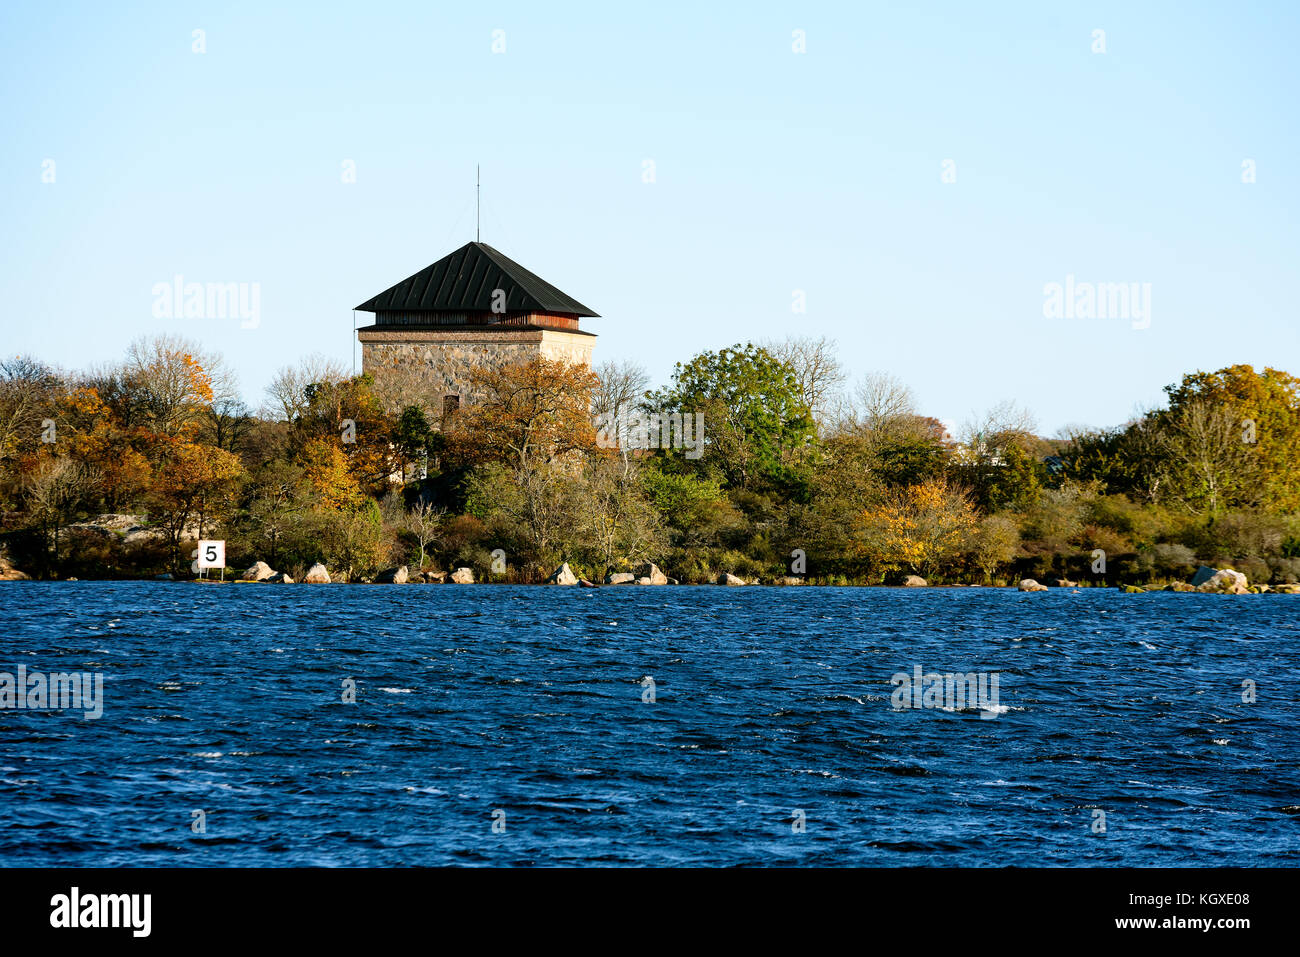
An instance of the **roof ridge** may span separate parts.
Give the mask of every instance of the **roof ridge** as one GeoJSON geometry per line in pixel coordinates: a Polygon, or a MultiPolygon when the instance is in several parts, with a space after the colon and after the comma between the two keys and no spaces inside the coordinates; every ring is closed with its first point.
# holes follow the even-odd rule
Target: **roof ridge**
{"type": "Polygon", "coordinates": [[[481,301],[485,289],[511,287],[507,292],[508,312],[539,312],[594,317],[598,314],[493,247],[477,240],[466,244],[356,307],[356,311],[487,311],[492,304],[481,301]]]}

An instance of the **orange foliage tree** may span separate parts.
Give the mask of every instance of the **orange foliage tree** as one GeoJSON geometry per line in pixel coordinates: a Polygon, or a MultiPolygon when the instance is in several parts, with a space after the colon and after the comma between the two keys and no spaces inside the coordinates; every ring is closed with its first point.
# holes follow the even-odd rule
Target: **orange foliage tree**
{"type": "Polygon", "coordinates": [[[471,386],[478,398],[456,416],[449,437],[452,448],[468,462],[496,461],[511,467],[526,467],[541,462],[551,462],[575,451],[587,451],[595,448],[595,431],[591,411],[593,394],[600,381],[588,367],[540,357],[533,358],[498,368],[482,366],[471,372],[471,386]]]}
{"type": "Polygon", "coordinates": [[[149,497],[155,514],[165,529],[173,552],[173,561],[178,563],[180,544],[192,522],[197,522],[200,537],[205,526],[222,515],[234,501],[238,480],[243,476],[243,466],[238,456],[223,450],[180,439],[167,440],[149,497]]]}
{"type": "Polygon", "coordinates": [[[78,387],[63,399],[59,407],[58,434],[76,459],[95,469],[101,476],[104,504],[112,510],[145,494],[151,484],[153,471],[149,455],[156,446],[157,436],[145,427],[126,428],[94,388],[78,387]]]}

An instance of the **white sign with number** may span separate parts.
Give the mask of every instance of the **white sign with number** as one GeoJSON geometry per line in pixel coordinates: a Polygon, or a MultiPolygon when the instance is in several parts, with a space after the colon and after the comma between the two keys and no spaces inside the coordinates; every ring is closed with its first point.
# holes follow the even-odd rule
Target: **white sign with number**
{"type": "Polygon", "coordinates": [[[225,565],[225,540],[201,540],[199,544],[197,565],[199,569],[223,569],[225,565]]]}

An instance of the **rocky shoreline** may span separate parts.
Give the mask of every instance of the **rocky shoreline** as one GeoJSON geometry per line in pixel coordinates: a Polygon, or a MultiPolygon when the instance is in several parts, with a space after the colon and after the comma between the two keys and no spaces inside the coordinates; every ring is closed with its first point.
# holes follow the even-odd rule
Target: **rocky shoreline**
{"type": "MultiPolygon", "coordinates": [[[[919,576],[909,575],[894,585],[825,585],[799,576],[762,577],[749,580],[723,571],[709,584],[725,587],[814,587],[969,588],[1013,589],[1027,593],[1088,588],[1114,589],[1126,594],[1161,592],[1208,594],[1300,594],[1300,583],[1250,584],[1245,575],[1230,568],[1217,569],[1202,565],[1189,582],[1139,585],[1128,584],[1100,585],[1050,578],[1045,584],[1033,579],[1024,579],[1013,585],[952,584],[932,585],[919,576]]],[[[373,576],[349,580],[346,575],[332,575],[323,563],[315,563],[299,581],[259,560],[241,573],[225,578],[178,578],[167,573],[140,580],[240,584],[383,584],[406,585],[431,584],[498,584],[490,581],[478,582],[472,568],[460,567],[450,571],[413,571],[406,565],[386,569],[373,576]]],[[[632,571],[609,571],[600,583],[578,577],[567,563],[562,563],[542,585],[585,588],[680,585],[680,580],[667,576],[655,563],[644,563],[632,571]]],[[[37,581],[0,557],[0,581],[37,581]]],[[[76,577],[63,580],[76,582],[76,577]]]]}

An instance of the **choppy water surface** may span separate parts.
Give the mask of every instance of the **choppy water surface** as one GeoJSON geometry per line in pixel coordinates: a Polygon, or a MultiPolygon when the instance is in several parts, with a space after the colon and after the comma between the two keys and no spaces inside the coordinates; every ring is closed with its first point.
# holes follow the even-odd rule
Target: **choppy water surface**
{"type": "Polygon", "coordinates": [[[0,583],[0,672],[103,672],[104,717],[88,721],[78,712],[0,710],[0,862],[11,865],[576,865],[1277,865],[1300,861],[1300,596],[1122,595],[1112,591],[646,588],[579,589],[433,586],[301,586],[87,583],[0,583]],[[926,672],[1000,672],[1001,716],[985,721],[978,711],[893,710],[891,676],[919,664],[926,672]],[[346,678],[356,681],[356,704],[341,702],[346,678]],[[1256,682],[1258,701],[1242,703],[1244,680],[1256,682]],[[1095,808],[1105,811],[1106,833],[1093,834],[1095,808]],[[194,810],[205,812],[206,834],[193,833],[194,810]],[[806,816],[806,833],[792,832],[797,810],[806,816]]]}

